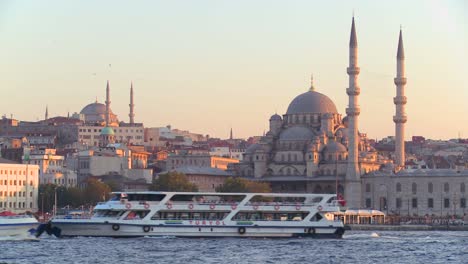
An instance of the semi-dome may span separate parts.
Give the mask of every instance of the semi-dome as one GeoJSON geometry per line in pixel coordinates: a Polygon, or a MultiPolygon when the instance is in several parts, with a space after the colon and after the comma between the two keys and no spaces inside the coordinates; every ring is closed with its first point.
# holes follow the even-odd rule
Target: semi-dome
{"type": "Polygon", "coordinates": [[[347,152],[347,148],[342,144],[338,142],[335,141],[331,141],[325,146],[324,151],[327,152],[331,153],[342,152],[347,152]]]}
{"type": "Polygon", "coordinates": [[[257,150],[261,148],[261,145],[257,143],[250,145],[246,150],[246,152],[244,152],[250,154],[255,152],[257,150]]]}
{"type": "Polygon", "coordinates": [[[288,140],[292,141],[307,140],[312,140],[314,133],[309,129],[305,127],[298,126],[294,126],[294,127],[287,128],[287,129],[280,133],[280,140],[288,140]]]}
{"type": "Polygon", "coordinates": [[[287,110],[287,114],[313,113],[338,113],[335,105],[331,99],[325,95],[315,91],[308,91],[299,95],[293,99],[289,106],[287,110]]]}

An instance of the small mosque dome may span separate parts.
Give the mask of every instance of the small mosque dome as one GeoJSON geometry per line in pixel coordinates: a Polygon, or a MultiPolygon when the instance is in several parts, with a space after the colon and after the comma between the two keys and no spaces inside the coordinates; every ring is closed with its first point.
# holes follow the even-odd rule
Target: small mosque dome
{"type": "Polygon", "coordinates": [[[324,151],[327,152],[331,153],[342,152],[347,152],[347,148],[342,144],[338,142],[335,141],[331,141],[325,146],[324,151]]]}
{"type": "Polygon", "coordinates": [[[270,117],[270,121],[282,121],[282,117],[279,115],[277,114],[275,114],[270,117]]]}
{"type": "Polygon", "coordinates": [[[115,134],[113,129],[110,127],[104,127],[101,131],[100,135],[113,135],[115,134]]]}

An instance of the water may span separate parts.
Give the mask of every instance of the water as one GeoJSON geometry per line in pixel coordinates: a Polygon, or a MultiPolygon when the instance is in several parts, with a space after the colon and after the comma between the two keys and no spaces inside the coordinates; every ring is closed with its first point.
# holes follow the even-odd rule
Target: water
{"type": "Polygon", "coordinates": [[[98,238],[91,238],[83,237],[60,239],[46,236],[38,240],[7,240],[0,241],[0,263],[155,263],[310,263],[380,263],[384,264],[393,263],[468,263],[468,232],[396,232],[348,231],[342,240],[297,238],[291,239],[239,239],[231,238],[209,239],[155,238],[134,238],[130,239],[98,238]]]}

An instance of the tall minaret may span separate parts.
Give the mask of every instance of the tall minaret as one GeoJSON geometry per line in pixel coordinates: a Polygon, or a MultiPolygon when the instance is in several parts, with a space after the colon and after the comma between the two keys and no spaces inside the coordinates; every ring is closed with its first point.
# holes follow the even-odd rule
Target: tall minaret
{"type": "Polygon", "coordinates": [[[134,124],[134,116],[135,118],[134,109],[134,104],[133,87],[133,83],[131,83],[130,96],[130,105],[129,103],[130,110],[129,115],[130,121],[129,119],[130,123],[130,124],[134,124]]]}
{"type": "Polygon", "coordinates": [[[354,18],[353,16],[349,47],[349,66],[347,69],[347,73],[349,76],[349,88],[345,89],[349,98],[349,104],[347,109],[346,107],[346,113],[348,117],[348,136],[349,140],[348,149],[348,160],[345,185],[345,198],[349,207],[361,207],[361,192],[360,171],[358,161],[359,157],[358,150],[359,139],[358,134],[358,117],[360,113],[360,109],[358,103],[358,97],[360,93],[360,89],[358,85],[358,77],[360,70],[358,66],[358,49],[354,18]]]}
{"type": "Polygon", "coordinates": [[[233,138],[233,130],[231,126],[230,133],[230,140],[234,139],[233,138]]]}
{"type": "Polygon", "coordinates": [[[405,77],[404,52],[402,35],[402,31],[400,27],[399,40],[397,54],[397,74],[395,79],[394,77],[394,82],[396,86],[396,97],[394,97],[394,103],[396,107],[396,113],[392,120],[395,122],[395,165],[401,169],[405,164],[405,156],[404,133],[404,128],[407,118],[405,111],[405,105],[407,101],[405,94],[405,87],[407,80],[405,77]]]}
{"type": "Polygon", "coordinates": [[[46,105],[45,118],[46,121],[48,118],[48,105],[46,105]]]}
{"type": "Polygon", "coordinates": [[[110,97],[110,92],[109,81],[107,81],[106,92],[106,99],[105,103],[106,105],[105,122],[105,126],[108,127],[110,123],[110,102],[111,104],[110,97]]]}

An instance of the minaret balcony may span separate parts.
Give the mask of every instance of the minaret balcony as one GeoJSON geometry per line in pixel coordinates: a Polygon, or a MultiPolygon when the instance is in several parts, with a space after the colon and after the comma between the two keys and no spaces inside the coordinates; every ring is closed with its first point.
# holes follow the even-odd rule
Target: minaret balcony
{"type": "Polygon", "coordinates": [[[346,91],[347,95],[352,96],[356,96],[360,94],[360,89],[359,87],[355,87],[353,88],[347,88],[346,91]]]}
{"type": "Polygon", "coordinates": [[[360,108],[358,107],[355,107],[351,108],[346,108],[346,114],[349,116],[358,116],[360,113],[360,108]]]}
{"type": "Polygon", "coordinates": [[[398,77],[394,78],[394,81],[395,85],[406,85],[407,81],[407,78],[403,77],[398,77]]]}
{"type": "Polygon", "coordinates": [[[405,115],[401,115],[403,116],[393,116],[393,121],[396,123],[406,123],[407,121],[407,116],[405,115]]]}
{"type": "Polygon", "coordinates": [[[348,75],[356,75],[360,73],[360,68],[358,67],[348,67],[347,70],[348,75]]]}
{"type": "Polygon", "coordinates": [[[393,98],[394,100],[394,104],[397,105],[405,105],[407,102],[407,97],[405,96],[398,96],[393,98]]]}

